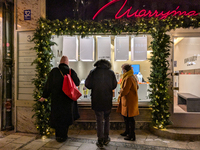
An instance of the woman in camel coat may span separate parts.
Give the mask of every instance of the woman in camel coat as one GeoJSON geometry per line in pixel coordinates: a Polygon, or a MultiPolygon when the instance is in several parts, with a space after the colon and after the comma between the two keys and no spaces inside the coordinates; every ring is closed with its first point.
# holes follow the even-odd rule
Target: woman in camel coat
{"type": "Polygon", "coordinates": [[[130,64],[125,64],[123,65],[122,66],[123,76],[122,78],[120,94],[118,98],[119,102],[119,105],[117,109],[117,112],[121,113],[123,115],[126,126],[126,128],[125,132],[120,135],[128,137],[124,138],[126,140],[130,140],[135,141],[135,123],[134,116],[135,116],[139,115],[138,102],[138,95],[137,91],[138,87],[137,80],[133,74],[133,70],[130,64]]]}

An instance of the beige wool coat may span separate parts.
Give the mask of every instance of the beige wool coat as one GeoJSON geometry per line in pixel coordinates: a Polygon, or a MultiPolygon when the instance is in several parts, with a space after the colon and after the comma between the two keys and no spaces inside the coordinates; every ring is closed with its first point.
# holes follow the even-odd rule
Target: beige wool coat
{"type": "Polygon", "coordinates": [[[133,76],[130,76],[126,78],[122,86],[122,89],[120,91],[120,96],[119,94],[120,101],[117,110],[117,112],[121,113],[123,116],[128,117],[133,117],[139,115],[138,102],[137,83],[137,82],[133,76]]]}

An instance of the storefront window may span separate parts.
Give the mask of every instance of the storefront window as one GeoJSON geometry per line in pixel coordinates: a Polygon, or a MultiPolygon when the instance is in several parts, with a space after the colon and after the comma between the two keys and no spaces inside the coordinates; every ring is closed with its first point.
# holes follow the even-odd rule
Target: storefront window
{"type": "MultiPolygon", "coordinates": [[[[150,61],[148,60],[151,56],[151,50],[149,47],[150,43],[152,39],[150,35],[141,35],[141,37],[147,37],[147,45],[146,43],[147,51],[147,58],[146,60],[140,61],[131,61],[131,38],[134,36],[130,36],[124,35],[124,36],[128,37],[129,42],[128,43],[129,50],[128,55],[128,60],[124,61],[119,61],[115,60],[115,46],[114,48],[116,36],[105,36],[99,35],[97,36],[93,36],[95,45],[95,53],[94,55],[95,61],[81,61],[80,58],[80,44],[79,47],[79,56],[78,61],[71,61],[69,62],[69,66],[74,69],[77,73],[81,81],[79,88],[79,89],[82,94],[81,99],[80,97],[78,101],[82,101],[89,102],[91,101],[91,96],[90,98],[91,91],[84,86],[85,80],[90,71],[94,68],[94,64],[98,59],[99,58],[98,54],[98,41],[99,37],[107,37],[101,41],[108,39],[110,40],[110,52],[106,51],[107,57],[104,59],[108,59],[111,63],[112,64],[112,68],[111,68],[115,73],[118,83],[117,87],[113,92],[113,101],[117,102],[118,94],[120,90],[120,80],[122,76],[122,72],[121,68],[122,64],[127,63],[131,64],[134,70],[134,73],[140,82],[138,82],[139,84],[138,97],[139,95],[139,102],[149,102],[150,100],[148,96],[149,94],[148,90],[149,88],[149,83],[148,78],[150,75],[150,61]]],[[[53,67],[57,67],[62,56],[63,52],[63,36],[55,36],[51,39],[58,44],[56,46],[55,44],[52,48],[55,57],[52,61],[53,67]]],[[[109,48],[109,46],[105,45],[105,48],[109,48]]],[[[140,35],[136,36],[140,38],[140,35]]],[[[80,37],[78,37],[80,42],[80,37]]],[[[109,43],[107,42],[104,43],[107,44],[109,43]]]]}
{"type": "Polygon", "coordinates": [[[200,83],[200,48],[199,50],[200,44],[200,37],[175,37],[174,40],[174,64],[173,62],[174,74],[173,82],[174,88],[174,113],[199,113],[200,111],[200,91],[199,87],[200,83]]]}

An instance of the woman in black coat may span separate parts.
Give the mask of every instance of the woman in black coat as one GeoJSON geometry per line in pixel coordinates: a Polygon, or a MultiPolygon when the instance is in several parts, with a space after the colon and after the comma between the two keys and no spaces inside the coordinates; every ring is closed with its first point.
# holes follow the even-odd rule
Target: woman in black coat
{"type": "MultiPolygon", "coordinates": [[[[77,103],[69,98],[62,90],[63,80],[64,79],[61,73],[62,71],[63,75],[69,74],[68,58],[64,55],[61,59],[60,63],[58,68],[53,68],[49,74],[46,84],[45,84],[43,93],[42,98],[38,101],[44,101],[44,99],[49,97],[50,95],[51,97],[51,107],[50,124],[52,128],[55,128],[56,135],[56,139],[58,142],[62,142],[66,140],[68,137],[67,135],[69,126],[72,125],[73,121],[79,118],[77,103]]],[[[76,86],[79,86],[80,82],[79,78],[78,78],[76,73],[72,68],[71,71],[71,76],[76,86]]]]}

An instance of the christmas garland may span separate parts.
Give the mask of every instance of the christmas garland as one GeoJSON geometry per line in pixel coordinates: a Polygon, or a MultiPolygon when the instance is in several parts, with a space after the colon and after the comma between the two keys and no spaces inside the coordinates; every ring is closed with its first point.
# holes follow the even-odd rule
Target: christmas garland
{"type": "Polygon", "coordinates": [[[36,118],[36,126],[38,130],[41,135],[50,135],[51,132],[49,124],[49,120],[51,108],[51,103],[50,99],[46,99],[45,102],[39,102],[38,100],[41,96],[43,92],[43,88],[45,83],[47,79],[47,75],[50,71],[52,66],[50,62],[53,57],[53,53],[50,47],[57,43],[55,43],[50,40],[52,35],[58,35],[56,36],[65,35],[79,35],[83,37],[90,35],[103,34],[115,35],[126,34],[138,34],[140,33],[149,34],[153,37],[153,41],[151,43],[151,47],[153,51],[150,59],[151,63],[151,71],[149,79],[151,88],[149,96],[151,100],[152,116],[152,123],[154,127],[161,128],[165,128],[170,122],[169,118],[170,116],[169,110],[169,106],[171,99],[168,93],[169,81],[168,75],[168,71],[169,63],[167,59],[169,57],[170,53],[169,53],[171,41],[170,40],[170,36],[165,33],[168,31],[178,28],[190,28],[188,27],[199,28],[200,26],[200,15],[194,17],[184,16],[171,16],[163,20],[159,20],[158,18],[138,18],[135,20],[104,20],[100,22],[89,21],[75,20],[66,19],[63,21],[56,20],[52,21],[45,19],[41,18],[38,22],[38,26],[34,34],[33,40],[35,44],[34,48],[37,53],[37,57],[33,63],[36,64],[36,76],[33,82],[35,86],[34,95],[35,103],[33,107],[33,111],[35,111],[34,117],[36,118]]]}

